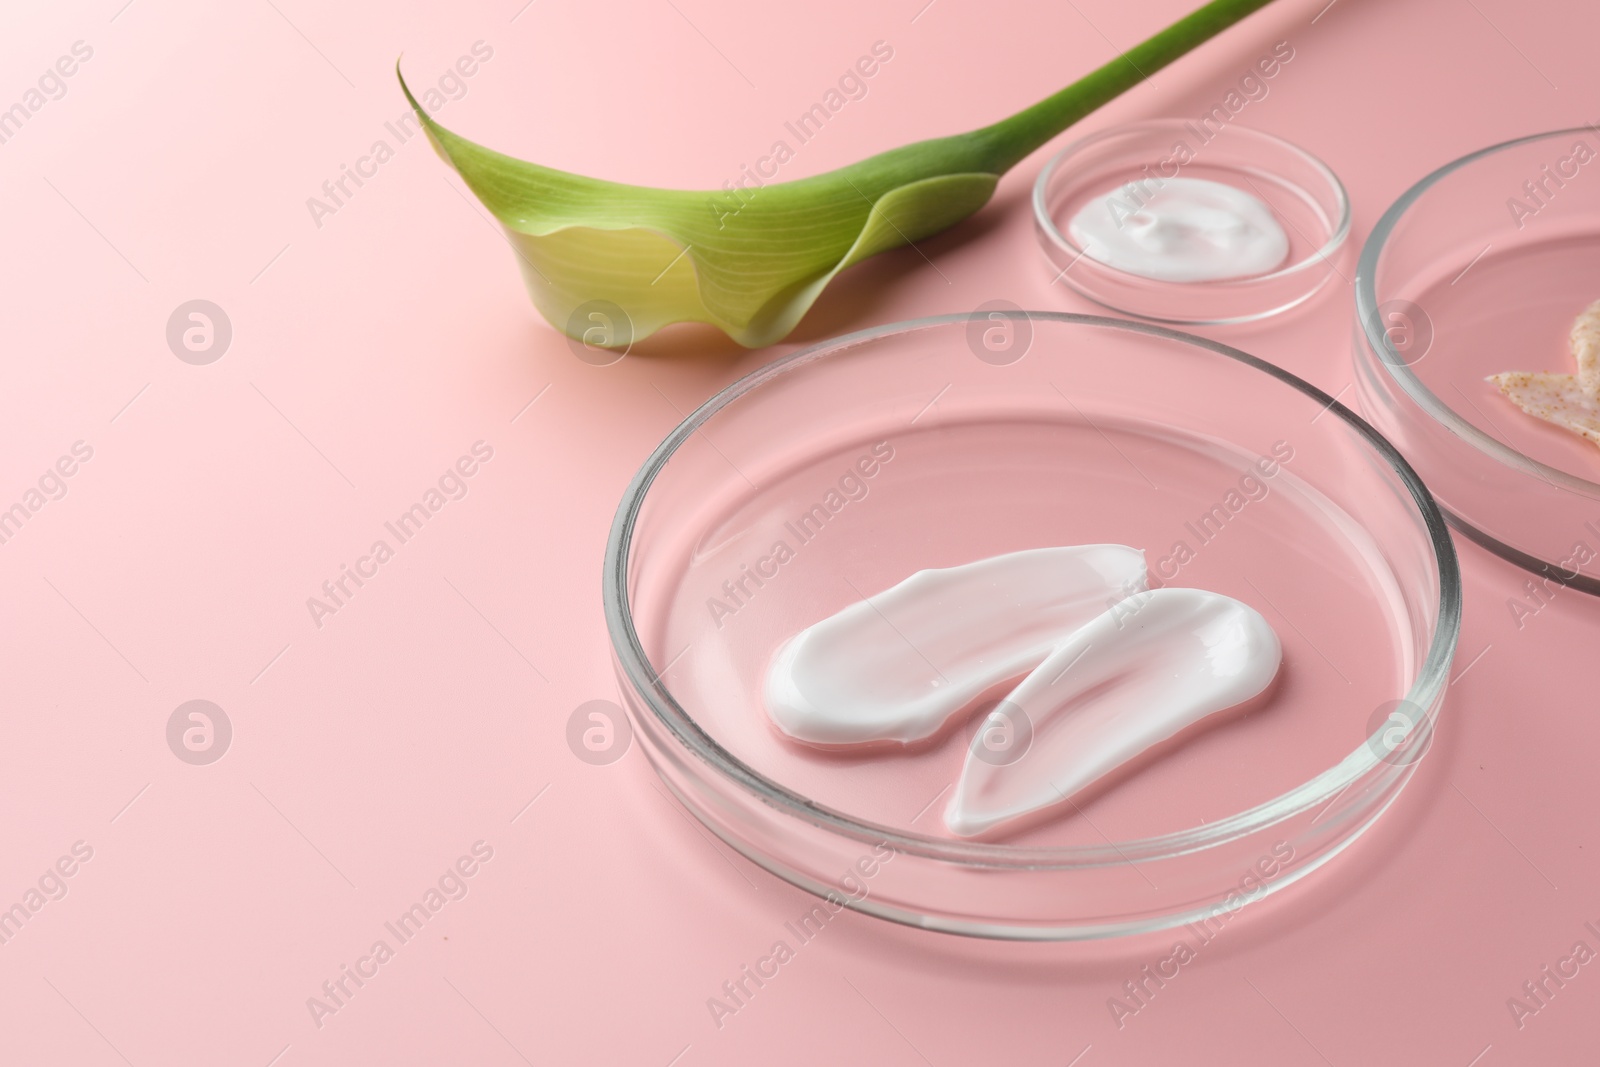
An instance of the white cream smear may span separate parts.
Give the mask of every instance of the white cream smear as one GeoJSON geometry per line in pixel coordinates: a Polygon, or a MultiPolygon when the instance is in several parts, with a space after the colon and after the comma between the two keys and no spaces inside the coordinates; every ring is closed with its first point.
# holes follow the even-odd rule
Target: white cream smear
{"type": "Polygon", "coordinates": [[[1277,636],[1257,611],[1227,596],[1194,589],[1148,590],[1143,552],[1123,545],[1089,545],[1019,551],[952,568],[920,571],[883,593],[851,605],[796,635],[780,649],[765,677],[765,703],[777,728],[796,741],[829,746],[892,742],[907,744],[931,737],[997,687],[1022,678],[986,720],[972,746],[945,814],[946,826],[959,837],[979,836],[1041,816],[1150,748],[1207,718],[1247,702],[1268,688],[1283,658],[1277,636]],[[981,748],[992,732],[1012,739],[1023,730],[1022,748],[998,756],[981,748]]]}
{"type": "Polygon", "coordinates": [[[1049,655],[1063,633],[1077,628],[1105,610],[1109,601],[1145,587],[1146,566],[1142,551],[1119,545],[1092,545],[1019,551],[952,568],[921,570],[887,591],[854,604],[800,632],[779,651],[766,676],[765,703],[776,726],[791,738],[816,745],[843,745],[880,741],[910,743],[935,735],[954,714],[967,709],[987,691],[1034,668],[1049,655]]]}
{"type": "Polygon", "coordinates": [[[1068,235],[1091,258],[1122,271],[1159,281],[1198,282],[1242,278],[1266,273],[1282,265],[1289,252],[1289,238],[1269,207],[1256,197],[1230,185],[1205,179],[1179,177],[1165,180],[1153,193],[1133,183],[1088,201],[1069,222],[1068,235]]]}
{"type": "Polygon", "coordinates": [[[1197,589],[1163,588],[1132,598],[1139,602],[1124,611],[1109,610],[1067,637],[984,721],[945,813],[946,827],[959,836],[976,836],[1068,803],[1070,798],[1145,751],[1206,718],[1249,701],[1267,688],[1279,669],[1282,651],[1275,632],[1256,610],[1230,597],[1197,589]],[[988,731],[1006,731],[1015,738],[1020,713],[1032,737],[1018,757],[985,758],[982,746],[988,731]]]}

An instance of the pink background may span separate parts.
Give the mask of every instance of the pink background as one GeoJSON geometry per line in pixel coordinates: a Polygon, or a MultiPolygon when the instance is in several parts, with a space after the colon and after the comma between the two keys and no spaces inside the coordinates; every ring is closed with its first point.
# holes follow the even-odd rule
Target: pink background
{"type": "MultiPolygon", "coordinates": [[[[603,538],[626,479],[682,412],[766,358],[688,330],[605,369],[582,364],[530,308],[503,240],[420,138],[409,142],[319,228],[305,204],[405,111],[391,68],[398,53],[420,87],[481,41],[494,50],[439,119],[505,152],[620,181],[713,188],[755,159],[877,39],[895,56],[784,172],[797,178],[912,139],[978,126],[1045,95],[1178,15],[1188,2],[950,0],[769,6],[693,0],[613,6],[536,1],[320,5],[297,0],[9,5],[0,19],[0,109],[15,103],[78,40],[94,53],[1,149],[0,508],[11,504],[80,439],[94,454],[0,551],[1,750],[0,908],[20,900],[80,840],[94,853],[0,950],[0,1062],[85,1064],[968,1063],[1576,1064],[1594,1061],[1600,966],[1586,967],[1519,1029],[1505,1002],[1600,923],[1592,669],[1600,604],[1569,591],[1518,626],[1509,607],[1526,576],[1464,545],[1468,614],[1442,736],[1410,789],[1380,827],[1319,877],[1248,910],[1119,1029],[1106,1000],[1168,952],[1171,936],[1093,946],[994,945],[920,933],[847,913],[719,1029],[705,1002],[776,941],[811,899],[730,854],[666,799],[637,749],[607,767],[583,764],[565,745],[566,719],[583,701],[615,698],[598,593],[603,538]],[[319,629],[305,602],[480,439],[495,453],[429,525],[319,629]],[[454,899],[319,1028],[306,1001],[387,933],[384,928],[480,840],[494,851],[454,899]],[[167,316],[194,297],[220,304],[233,324],[232,347],[210,366],[181,363],[165,344],[167,316]],[[167,748],[167,718],[193,698],[220,704],[235,732],[221,761],[193,767],[167,748]]],[[[1082,124],[1203,112],[1275,41],[1289,40],[1296,56],[1239,121],[1299,141],[1334,166],[1356,202],[1356,241],[1400,190],[1441,161],[1511,135],[1596,119],[1598,13],[1590,4],[1499,0],[1282,0],[1082,124]]],[[[872,261],[825,295],[791,341],[805,343],[850,329],[1007,298],[1026,307],[1089,310],[1044,268],[1026,206],[1042,153],[1007,177],[993,206],[950,234],[872,261]]],[[[1348,286],[1286,320],[1220,335],[1351,399],[1348,286]]]]}

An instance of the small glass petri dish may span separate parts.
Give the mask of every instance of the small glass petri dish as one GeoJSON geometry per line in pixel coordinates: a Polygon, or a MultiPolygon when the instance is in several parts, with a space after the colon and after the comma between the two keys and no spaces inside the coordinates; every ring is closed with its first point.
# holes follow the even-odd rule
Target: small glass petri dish
{"type": "Polygon", "coordinates": [[[1303,304],[1340,273],[1351,223],[1350,202],[1338,177],[1315,156],[1284,139],[1229,123],[1161,118],[1117,127],[1071,142],[1045,166],[1034,186],[1033,203],[1037,235],[1058,279],[1083,296],[1113,311],[1174,325],[1223,325],[1261,320],[1303,304]],[[1132,189],[1141,200],[1174,177],[1205,179],[1237,188],[1266,204],[1291,242],[1284,264],[1271,272],[1243,278],[1201,282],[1161,281],[1126,272],[1094,259],[1069,236],[1070,223],[1087,202],[1120,189],[1132,189]]]}
{"type": "Polygon", "coordinates": [[[1129,320],[1002,308],[876,327],[792,353],[734,383],[691,414],[651,455],[623,495],[607,545],[602,596],[622,694],[639,743],[663,782],[712,832],[762,867],[838,906],[932,930],[999,939],[1076,940],[1130,934],[1219,916],[1305,877],[1357,838],[1396,799],[1432,740],[1459,628],[1460,582],[1451,538],[1426,488],[1392,446],[1338,401],[1277,367],[1221,344],[1129,320]],[[942,811],[982,717],[981,706],[957,731],[918,748],[851,754],[796,745],[771,725],[760,691],[772,655],[795,632],[917,572],[1031,547],[1114,542],[1144,549],[1153,585],[1206,588],[1250,603],[1277,629],[1286,657],[1275,687],[1262,705],[1186,740],[1109,786],[1081,796],[1058,818],[999,841],[962,840],[945,831],[942,811]]]}
{"type": "Polygon", "coordinates": [[[1600,138],[1593,129],[1581,127],[1536,134],[1482,149],[1442,166],[1406,191],[1380,218],[1362,250],[1356,277],[1355,367],[1361,407],[1423,475],[1453,526],[1479,545],[1545,578],[1600,596],[1600,448],[1522,412],[1484,378],[1503,371],[1577,372],[1566,338],[1574,318],[1600,296],[1600,138]]]}

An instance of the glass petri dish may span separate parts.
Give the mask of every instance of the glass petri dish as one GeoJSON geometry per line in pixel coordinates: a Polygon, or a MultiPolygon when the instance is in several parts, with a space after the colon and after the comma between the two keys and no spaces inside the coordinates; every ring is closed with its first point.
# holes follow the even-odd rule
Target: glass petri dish
{"type": "Polygon", "coordinates": [[[625,491],[607,545],[603,595],[618,677],[635,733],[659,777],[707,827],[754,862],[833,903],[923,928],[990,938],[1053,940],[1103,938],[1211,918],[1292,883],[1324,863],[1362,833],[1401,792],[1433,734],[1459,626],[1460,582],[1449,532],[1425,487],[1395,450],[1346,407],[1293,375],[1235,349],[1155,326],[1094,316],[1000,310],[929,318],[862,331],[791,354],[734,383],[694,412],[653,453],[625,491]],[[942,810],[982,711],[951,735],[917,749],[854,755],[805,748],[778,735],[761,704],[760,684],[775,650],[796,631],[915,572],[1036,546],[1106,542],[1144,548],[1154,585],[1194,586],[1228,594],[1255,606],[1279,632],[1286,659],[1270,698],[1256,709],[1185,741],[1051,821],[1001,841],[962,841],[943,829],[942,810]]]}
{"type": "Polygon", "coordinates": [[[1552,581],[1600,595],[1600,451],[1592,444],[1521,412],[1484,379],[1490,373],[1525,370],[1576,373],[1566,338],[1573,319],[1600,294],[1600,136],[1583,127],[1537,134],[1492,146],[1448,163],[1409,188],[1379,220],[1361,252],[1356,279],[1355,367],[1361,407],[1423,475],[1453,526],[1481,546],[1552,581]]]}
{"type": "Polygon", "coordinates": [[[1034,186],[1033,203],[1037,236],[1059,279],[1083,296],[1109,309],[1149,320],[1178,325],[1218,325],[1262,320],[1302,304],[1340,273],[1351,222],[1349,199],[1336,175],[1315,156],[1281,138],[1239,126],[1174,119],[1159,119],[1116,127],[1070,143],[1045,166],[1034,186]],[[1069,223],[1088,201],[1132,184],[1136,190],[1157,191],[1165,178],[1180,177],[1212,180],[1247,192],[1267,205],[1291,240],[1285,265],[1271,272],[1246,278],[1204,282],[1159,281],[1113,268],[1090,257],[1068,235],[1069,223]]]}

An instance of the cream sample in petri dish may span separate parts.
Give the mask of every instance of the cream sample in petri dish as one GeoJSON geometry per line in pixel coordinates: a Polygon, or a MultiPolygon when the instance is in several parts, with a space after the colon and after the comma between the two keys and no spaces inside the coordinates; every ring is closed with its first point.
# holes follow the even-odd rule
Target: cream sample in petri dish
{"type": "MultiPolygon", "coordinates": [[[[624,698],[643,751],[673,794],[729,845],[790,882],[868,913],[930,929],[1000,938],[1083,939],[1155,929],[1242,906],[1240,879],[1273,856],[1273,879],[1250,875],[1253,893],[1279,890],[1328,861],[1373,822],[1405,785],[1433,734],[1459,624],[1459,574],[1445,523],[1424,487],[1390,445],[1335,400],[1286,372],[1229,347],[1148,325],[1089,316],[998,310],[877,327],[791,354],[727,388],[670,434],[624,494],[606,553],[605,607],[624,698]],[[921,573],[1062,546],[1125,546],[1102,561],[1107,582],[1143,564],[1150,590],[1201,589],[1257,612],[1282,642],[1276,680],[1250,707],[1097,778],[1047,819],[974,840],[946,826],[946,813],[988,715],[1029,669],[1026,665],[941,730],[937,700],[916,723],[884,724],[891,748],[797,743],[767,713],[767,673],[794,636],[921,573]],[[840,876],[881,849],[892,855],[865,887],[840,876]]],[[[1037,611],[1039,592],[1017,582],[1006,595],[1037,611]]]]}
{"type": "Polygon", "coordinates": [[[1034,186],[1035,229],[1056,278],[1102,306],[1150,320],[1181,325],[1212,325],[1259,320],[1298,307],[1340,275],[1350,224],[1350,205],[1338,177],[1316,157],[1285,140],[1234,124],[1164,118],[1112,128],[1070,143],[1045,166],[1034,186]]]}
{"type": "Polygon", "coordinates": [[[1504,396],[1527,414],[1567,430],[1595,444],[1600,444],[1600,300],[1588,307],[1575,319],[1568,339],[1574,365],[1564,371],[1510,371],[1488,376],[1487,380],[1494,384],[1504,396]]]}
{"type": "Polygon", "coordinates": [[[1270,625],[1252,607],[1218,594],[1187,588],[1149,589],[1143,552],[1119,544],[1028,549],[954,567],[923,570],[806,628],[781,646],[767,671],[764,698],[777,729],[799,743],[903,748],[926,740],[969,717],[985,693],[1004,693],[977,728],[944,816],[946,828],[961,838],[988,835],[1061,814],[1074,797],[1156,746],[1258,697],[1278,674],[1282,648],[1270,625]]]}
{"type": "Polygon", "coordinates": [[[1509,371],[1575,374],[1575,353],[1569,336],[1576,320],[1600,295],[1600,137],[1589,127],[1536,134],[1492,146],[1447,163],[1412,186],[1381,216],[1363,248],[1356,274],[1355,378],[1362,410],[1416,467],[1457,529],[1491,551],[1541,576],[1534,591],[1511,602],[1517,618],[1538,610],[1557,582],[1600,596],[1600,449],[1571,431],[1523,413],[1488,378],[1509,371]]]}

